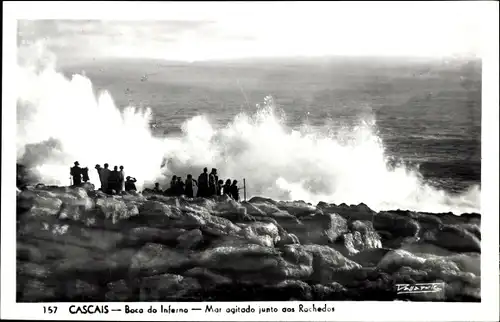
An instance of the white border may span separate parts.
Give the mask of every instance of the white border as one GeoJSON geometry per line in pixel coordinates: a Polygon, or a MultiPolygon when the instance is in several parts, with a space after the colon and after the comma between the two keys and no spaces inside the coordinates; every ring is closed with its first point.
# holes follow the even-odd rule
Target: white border
{"type": "MultiPolygon", "coordinates": [[[[43,304],[16,304],[15,297],[16,238],[15,233],[15,147],[14,140],[16,136],[15,123],[16,89],[14,85],[16,58],[16,19],[34,19],[38,18],[67,19],[161,19],[166,3],[67,2],[3,2],[3,28],[2,151],[2,187],[1,220],[1,319],[31,319],[76,320],[89,319],[112,320],[164,320],[168,319],[185,320],[293,320],[332,320],[353,321],[357,320],[386,321],[416,320],[421,321],[494,321],[498,320],[499,286],[498,236],[499,230],[498,183],[498,131],[499,109],[498,86],[498,38],[498,2],[470,2],[458,5],[481,6],[484,25],[482,36],[483,77],[482,102],[482,212],[482,253],[481,264],[482,278],[481,303],[429,303],[407,302],[330,302],[335,308],[335,313],[285,314],[281,313],[273,315],[227,314],[210,315],[201,311],[184,315],[175,314],[169,315],[129,315],[116,313],[105,315],[69,315],[67,308],[71,303],[56,304],[59,308],[57,315],[43,315],[43,304]]],[[[215,13],[219,14],[228,8],[240,11],[243,4],[200,3],[192,4],[170,3],[169,8],[176,7],[179,18],[186,19],[194,12],[215,13]]],[[[212,302],[213,307],[247,306],[272,305],[279,308],[299,304],[292,302],[248,302],[222,303],[212,302]]],[[[162,303],[182,307],[204,307],[204,303],[162,303]]],[[[132,306],[147,308],[151,304],[159,307],[160,303],[128,303],[132,306]]],[[[112,308],[122,308],[126,303],[97,303],[108,305],[112,308]]],[[[376,5],[385,5],[389,11],[392,4],[385,2],[376,5]]],[[[352,3],[334,3],[337,7],[341,5],[352,6],[352,3]]],[[[440,2],[426,5],[444,5],[440,2]]],[[[367,3],[358,4],[361,9],[367,3]]],[[[302,303],[311,306],[311,301],[302,303]]],[[[326,302],[313,302],[320,305],[326,302]]]]}

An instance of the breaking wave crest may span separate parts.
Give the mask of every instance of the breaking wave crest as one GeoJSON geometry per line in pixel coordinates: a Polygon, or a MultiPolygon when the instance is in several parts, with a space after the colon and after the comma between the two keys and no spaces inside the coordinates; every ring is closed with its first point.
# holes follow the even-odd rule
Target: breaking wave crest
{"type": "Polygon", "coordinates": [[[285,113],[277,108],[269,96],[253,115],[241,113],[223,127],[215,126],[206,115],[199,115],[185,121],[181,127],[183,132],[174,137],[155,138],[150,130],[151,110],[131,107],[118,108],[108,92],[94,94],[91,80],[82,75],[74,75],[69,79],[55,70],[53,58],[44,54],[43,59],[18,59],[17,146],[17,162],[26,166],[42,182],[48,184],[69,185],[69,168],[77,159],[83,166],[89,166],[91,182],[98,182],[97,174],[93,168],[95,164],[124,165],[126,174],[136,177],[140,188],[148,186],[157,181],[165,185],[173,173],[184,177],[191,172],[196,178],[203,167],[216,167],[222,178],[236,179],[241,183],[246,178],[248,192],[247,197],[258,195],[284,200],[303,200],[314,203],[321,201],[351,204],[364,203],[375,210],[392,209],[404,209],[433,212],[479,212],[480,186],[474,186],[461,195],[452,195],[426,184],[418,172],[401,166],[389,167],[383,143],[377,133],[375,120],[367,115],[355,126],[344,127],[340,124],[326,124],[321,127],[304,126],[299,129],[291,129],[285,125],[285,113]]]}

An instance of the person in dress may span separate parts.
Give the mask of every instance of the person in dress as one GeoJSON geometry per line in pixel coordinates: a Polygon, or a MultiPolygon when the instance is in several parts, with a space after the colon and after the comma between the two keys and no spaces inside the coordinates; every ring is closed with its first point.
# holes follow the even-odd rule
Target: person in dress
{"type": "Polygon", "coordinates": [[[125,190],[125,178],[124,167],[120,165],[119,170],[120,168],[118,181],[117,188],[118,188],[117,192],[120,192],[125,190]]]}

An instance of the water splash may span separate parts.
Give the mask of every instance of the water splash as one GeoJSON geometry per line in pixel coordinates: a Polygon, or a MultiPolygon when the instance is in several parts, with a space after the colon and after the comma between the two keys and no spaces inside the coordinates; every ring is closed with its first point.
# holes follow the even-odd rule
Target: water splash
{"type": "Polygon", "coordinates": [[[131,107],[118,108],[109,93],[103,92],[95,95],[89,78],[74,74],[70,79],[55,70],[54,65],[45,54],[43,64],[32,58],[19,60],[18,73],[18,118],[17,143],[18,161],[24,164],[46,184],[69,185],[69,168],[75,160],[90,168],[91,181],[98,182],[97,174],[93,168],[95,164],[125,165],[125,173],[137,177],[139,189],[157,181],[165,185],[173,173],[184,177],[189,173],[197,177],[203,167],[216,167],[223,178],[240,179],[246,177],[248,185],[248,196],[261,195],[272,198],[354,204],[363,202],[375,210],[400,208],[420,211],[439,212],[451,211],[455,213],[479,211],[480,188],[476,185],[464,194],[454,196],[425,184],[417,171],[408,169],[401,165],[389,168],[383,143],[377,133],[376,122],[372,115],[364,116],[355,127],[347,127],[330,120],[321,127],[313,127],[305,124],[296,131],[285,126],[286,113],[275,105],[271,97],[266,97],[262,105],[258,105],[254,114],[241,113],[224,127],[215,127],[205,115],[198,115],[184,122],[181,127],[182,133],[176,137],[156,138],[150,132],[151,110],[131,107]]]}

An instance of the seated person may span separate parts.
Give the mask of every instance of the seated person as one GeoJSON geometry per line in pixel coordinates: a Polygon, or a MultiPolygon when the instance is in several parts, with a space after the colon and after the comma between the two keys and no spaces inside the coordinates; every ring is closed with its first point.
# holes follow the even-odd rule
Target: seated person
{"type": "Polygon", "coordinates": [[[160,187],[158,181],[156,184],[155,182],[155,187],[153,188],[153,192],[158,193],[162,193],[162,191],[160,187]]]}
{"type": "Polygon", "coordinates": [[[137,182],[136,178],[128,176],[126,178],[125,187],[125,191],[136,191],[137,189],[135,185],[135,182],[137,182]]]}

